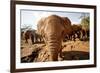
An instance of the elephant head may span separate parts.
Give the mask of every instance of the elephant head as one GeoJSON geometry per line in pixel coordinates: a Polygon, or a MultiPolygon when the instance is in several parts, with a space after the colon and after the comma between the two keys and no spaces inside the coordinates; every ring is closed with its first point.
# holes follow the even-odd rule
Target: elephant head
{"type": "Polygon", "coordinates": [[[71,28],[71,21],[67,18],[62,17],[55,15],[51,15],[47,17],[40,20],[37,25],[38,31],[38,33],[42,35],[44,37],[45,41],[48,51],[48,52],[50,56],[49,60],[52,61],[57,61],[58,59],[58,55],[61,51],[62,40],[65,35],[65,34],[69,33],[69,29],[71,28]]]}

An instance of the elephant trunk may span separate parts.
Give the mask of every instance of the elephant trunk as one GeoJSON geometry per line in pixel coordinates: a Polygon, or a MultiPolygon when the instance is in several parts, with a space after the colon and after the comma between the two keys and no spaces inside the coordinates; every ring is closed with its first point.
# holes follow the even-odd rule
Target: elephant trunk
{"type": "Polygon", "coordinates": [[[49,57],[50,61],[57,61],[58,59],[58,54],[60,53],[61,49],[61,40],[57,38],[57,36],[52,35],[48,37],[47,44],[48,51],[50,56],[49,57]]]}

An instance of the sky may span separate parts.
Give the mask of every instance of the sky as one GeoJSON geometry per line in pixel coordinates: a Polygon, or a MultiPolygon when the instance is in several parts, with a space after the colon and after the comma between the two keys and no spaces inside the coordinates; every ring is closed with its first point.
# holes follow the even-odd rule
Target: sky
{"type": "Polygon", "coordinates": [[[72,24],[80,24],[81,19],[79,18],[83,15],[81,14],[86,14],[84,15],[89,16],[89,13],[75,12],[69,12],[61,11],[63,12],[59,11],[49,11],[37,10],[39,11],[35,10],[21,10],[20,15],[21,13],[21,28],[23,28],[25,26],[30,26],[34,29],[37,29],[37,23],[39,20],[40,19],[43,17],[46,17],[51,15],[54,14],[59,15],[57,16],[67,17],[71,20],[72,24]]]}

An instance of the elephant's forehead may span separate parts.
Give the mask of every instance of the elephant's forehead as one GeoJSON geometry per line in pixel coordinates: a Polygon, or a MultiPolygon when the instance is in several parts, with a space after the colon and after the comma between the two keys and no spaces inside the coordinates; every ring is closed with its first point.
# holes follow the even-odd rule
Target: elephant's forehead
{"type": "Polygon", "coordinates": [[[60,31],[63,26],[61,21],[60,20],[50,19],[45,22],[45,27],[48,29],[57,30],[58,28],[60,31]]]}
{"type": "Polygon", "coordinates": [[[56,24],[52,24],[48,23],[50,24],[46,25],[44,30],[46,31],[44,32],[50,33],[48,32],[53,33],[60,33],[62,30],[62,26],[60,26],[56,24]]]}

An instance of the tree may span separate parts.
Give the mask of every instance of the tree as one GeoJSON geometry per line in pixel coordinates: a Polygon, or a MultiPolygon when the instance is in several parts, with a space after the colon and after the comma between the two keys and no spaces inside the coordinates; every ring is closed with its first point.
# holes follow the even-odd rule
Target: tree
{"type": "Polygon", "coordinates": [[[90,24],[90,20],[89,16],[85,16],[85,17],[81,19],[81,24],[83,28],[88,29],[89,29],[90,24]]]}
{"type": "Polygon", "coordinates": [[[90,20],[89,15],[88,13],[81,13],[81,16],[78,18],[81,19],[81,23],[80,21],[82,28],[87,29],[89,29],[90,24],[90,20]]]}

